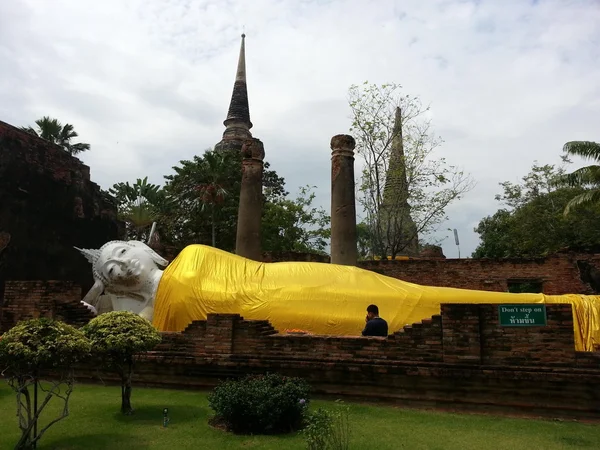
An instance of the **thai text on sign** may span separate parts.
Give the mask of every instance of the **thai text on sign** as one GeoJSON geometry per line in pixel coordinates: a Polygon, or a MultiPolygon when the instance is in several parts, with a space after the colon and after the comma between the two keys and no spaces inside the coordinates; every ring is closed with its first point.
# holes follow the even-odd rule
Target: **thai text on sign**
{"type": "Polygon", "coordinates": [[[509,305],[499,305],[498,308],[499,322],[501,326],[544,326],[547,324],[546,319],[546,306],[538,304],[514,304],[509,305]]]}

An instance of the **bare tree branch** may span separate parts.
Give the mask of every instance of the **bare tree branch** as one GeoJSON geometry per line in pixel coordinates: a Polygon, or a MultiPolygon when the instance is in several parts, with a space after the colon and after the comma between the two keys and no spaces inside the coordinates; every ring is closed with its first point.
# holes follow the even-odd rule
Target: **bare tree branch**
{"type": "Polygon", "coordinates": [[[431,122],[426,116],[429,106],[423,107],[418,98],[400,94],[400,85],[390,83],[379,86],[365,83],[360,86],[351,86],[349,90],[349,103],[352,113],[352,125],[351,130],[357,143],[357,153],[364,159],[365,165],[361,178],[358,199],[366,214],[365,220],[369,230],[371,253],[384,258],[407,251],[419,237],[421,242],[434,231],[446,219],[445,208],[475,186],[471,177],[454,166],[448,165],[443,158],[434,159],[434,154],[443,141],[432,133],[431,122]],[[392,176],[395,181],[395,195],[385,197],[386,182],[391,183],[392,176]],[[401,128],[399,132],[395,127],[396,108],[400,108],[401,128]],[[402,157],[394,147],[396,137],[402,146],[402,157]],[[393,150],[396,163],[401,167],[390,168],[390,160],[393,150]]]}

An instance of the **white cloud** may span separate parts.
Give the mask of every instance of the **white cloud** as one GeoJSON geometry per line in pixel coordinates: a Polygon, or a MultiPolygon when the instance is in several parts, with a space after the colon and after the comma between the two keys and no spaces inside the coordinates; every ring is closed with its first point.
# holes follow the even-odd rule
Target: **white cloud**
{"type": "MultiPolygon", "coordinates": [[[[477,188],[449,210],[450,221],[441,228],[459,228],[462,254],[469,255],[478,241],[472,229],[480,218],[498,209],[493,197],[501,180],[515,181],[527,173],[533,161],[557,162],[563,142],[574,139],[598,140],[597,118],[600,111],[600,5],[594,0],[576,2],[553,0],[464,1],[460,0],[412,1],[317,0],[289,1],[281,0],[227,1],[157,0],[141,1],[14,0],[0,3],[0,119],[18,126],[32,123],[40,115],[51,115],[74,124],[84,141],[92,143],[92,150],[81,158],[92,168],[92,178],[106,189],[113,183],[147,175],[156,183],[182,159],[189,158],[220,141],[232,87],[242,26],[247,34],[247,63],[253,134],[262,140],[273,169],[286,178],[291,193],[301,184],[318,185],[319,202],[329,208],[330,136],[349,130],[349,111],[345,102],[348,85],[364,81],[401,83],[407,93],[420,96],[424,103],[431,103],[434,127],[446,142],[439,153],[472,173],[478,183],[477,188]]],[[[457,255],[452,238],[443,245],[448,256],[457,255]]]]}

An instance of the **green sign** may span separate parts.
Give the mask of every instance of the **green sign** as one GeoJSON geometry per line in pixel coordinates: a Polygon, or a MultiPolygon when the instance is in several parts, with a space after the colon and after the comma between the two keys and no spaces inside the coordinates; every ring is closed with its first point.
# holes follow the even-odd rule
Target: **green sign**
{"type": "Polygon", "coordinates": [[[498,305],[499,322],[501,326],[519,327],[536,326],[546,326],[546,306],[542,304],[511,304],[507,305],[498,305]]]}

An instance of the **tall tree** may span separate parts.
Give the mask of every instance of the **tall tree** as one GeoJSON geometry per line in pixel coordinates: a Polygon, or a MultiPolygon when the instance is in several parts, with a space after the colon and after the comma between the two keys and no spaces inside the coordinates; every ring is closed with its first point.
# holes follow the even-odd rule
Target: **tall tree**
{"type": "Polygon", "coordinates": [[[74,126],[68,123],[63,125],[56,119],[45,116],[35,121],[37,128],[34,128],[30,126],[20,128],[29,133],[54,143],[61,147],[72,155],[74,155],[90,149],[90,144],[86,143],[71,143],[74,138],[78,137],[78,133],[74,130],[74,126]]]}
{"type": "Polygon", "coordinates": [[[330,217],[324,209],[313,205],[315,195],[310,186],[300,187],[297,197],[293,199],[282,197],[268,200],[264,205],[262,221],[262,239],[263,249],[267,251],[282,252],[286,251],[324,253],[329,242],[330,234],[330,217]]]}
{"type": "MultiPolygon", "coordinates": [[[[580,251],[592,251],[600,248],[600,230],[596,225],[600,219],[600,205],[592,204],[581,207],[580,214],[563,215],[566,205],[583,192],[583,188],[562,185],[556,181],[565,175],[565,166],[541,165],[534,163],[530,172],[522,178],[522,182],[517,184],[509,182],[500,183],[504,192],[496,196],[496,200],[502,203],[502,207],[494,215],[482,218],[475,230],[480,236],[480,243],[472,255],[475,258],[540,257],[553,253],[564,248],[580,251]]],[[[570,162],[565,158],[565,164],[570,162]]]]}
{"type": "MultiPolygon", "coordinates": [[[[237,220],[241,182],[241,152],[206,150],[203,155],[196,156],[191,160],[183,160],[174,168],[175,174],[165,176],[166,183],[163,188],[147,183],[147,178],[137,180],[135,184],[117,183],[108,191],[116,198],[121,216],[128,225],[129,238],[145,239],[153,221],[157,222],[161,240],[180,249],[190,244],[199,243],[210,245],[232,252],[235,247],[237,220]]],[[[285,188],[285,181],[265,163],[263,182],[264,201],[261,233],[263,250],[279,252],[291,251],[324,253],[330,238],[330,218],[324,209],[314,205],[315,194],[310,186],[300,188],[296,198],[290,198],[285,188]]]]}
{"type": "Polygon", "coordinates": [[[148,182],[148,177],[141,179],[138,178],[134,184],[130,186],[129,182],[120,182],[115,184],[109,189],[109,193],[116,198],[119,216],[126,224],[126,232],[129,239],[143,240],[147,239],[152,223],[158,220],[163,207],[165,206],[166,199],[165,192],[157,185],[148,182]]]}
{"type": "Polygon", "coordinates": [[[235,247],[238,202],[241,182],[241,156],[239,152],[206,150],[203,155],[197,155],[191,160],[182,160],[179,165],[174,167],[175,174],[166,176],[165,192],[170,200],[169,209],[164,213],[159,221],[161,232],[167,235],[171,244],[181,248],[193,243],[200,243],[214,246],[231,252],[235,247]]]}
{"type": "MultiPolygon", "coordinates": [[[[235,247],[237,220],[241,182],[241,153],[234,151],[221,151],[207,150],[202,156],[195,156],[193,160],[181,161],[179,166],[174,167],[175,173],[165,177],[167,181],[165,191],[170,200],[169,209],[159,220],[160,230],[167,230],[172,244],[181,247],[193,243],[208,243],[213,242],[216,247],[232,252],[235,247]]],[[[262,248],[266,251],[324,251],[328,243],[329,231],[329,217],[322,208],[318,208],[313,205],[314,197],[312,190],[306,187],[301,189],[296,199],[290,199],[285,187],[285,181],[265,161],[265,169],[263,177],[263,191],[262,248]]]]}
{"type": "Polygon", "coordinates": [[[563,147],[563,151],[568,156],[579,156],[593,161],[597,163],[592,165],[586,166],[574,171],[559,178],[558,182],[571,186],[576,186],[586,189],[582,193],[572,198],[566,206],[564,211],[565,215],[575,208],[600,202],[600,143],[588,141],[569,141],[563,147]]]}
{"type": "Polygon", "coordinates": [[[203,159],[205,179],[195,187],[198,193],[198,201],[202,211],[208,208],[210,212],[211,234],[211,242],[213,247],[216,247],[216,230],[217,224],[215,212],[224,204],[225,197],[230,194],[227,189],[228,173],[232,166],[227,162],[230,158],[230,154],[221,152],[206,152],[203,159]]]}
{"type": "Polygon", "coordinates": [[[352,125],[350,131],[357,141],[357,153],[364,159],[364,169],[362,173],[358,199],[366,215],[365,222],[369,228],[371,253],[384,258],[402,253],[418,236],[423,237],[433,232],[446,217],[445,211],[448,205],[459,198],[474,186],[471,177],[454,166],[447,164],[444,158],[435,158],[434,152],[443,142],[432,133],[431,124],[427,117],[428,107],[423,107],[419,99],[401,93],[401,86],[392,83],[377,85],[366,82],[360,86],[354,85],[349,88],[349,103],[352,113],[352,125]],[[391,197],[386,195],[386,186],[393,182],[399,185],[402,192],[391,197]],[[402,152],[392,151],[395,145],[402,145],[402,152]],[[397,111],[402,126],[395,127],[397,111]],[[399,209],[404,210],[404,214],[397,214],[399,209]]]}

